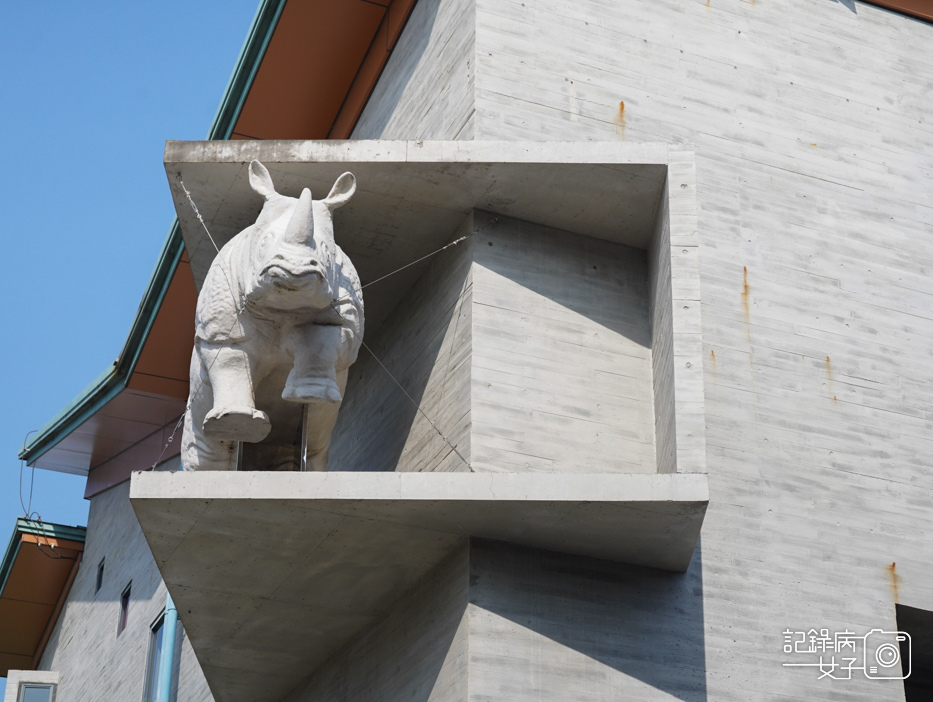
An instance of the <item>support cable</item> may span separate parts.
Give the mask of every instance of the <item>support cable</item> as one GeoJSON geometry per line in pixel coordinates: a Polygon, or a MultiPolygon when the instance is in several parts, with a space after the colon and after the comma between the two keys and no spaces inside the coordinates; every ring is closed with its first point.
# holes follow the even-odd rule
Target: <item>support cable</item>
{"type": "MultiPolygon", "coordinates": [[[[367,344],[361,340],[361,344],[381,367],[448,446],[472,472],[472,466],[437,426],[424,410],[411,396],[367,344]]],[[[363,290],[429,258],[465,241],[484,229],[497,222],[498,218],[494,218],[482,226],[455,240],[360,287],[356,294],[361,294],[363,290]]],[[[204,387],[204,382],[199,377],[199,383],[194,392],[190,393],[185,411],[178,419],[159,456],[149,470],[155,469],[173,440],[187,413],[190,409],[192,402],[204,387]]],[[[220,251],[191,195],[179,174],[177,179],[192,209],[218,255],[220,251]]],[[[236,294],[225,262],[221,260],[228,286],[236,301],[237,314],[233,324],[228,331],[228,335],[239,321],[240,316],[246,309],[241,295],[236,294]]],[[[346,295],[332,301],[331,307],[338,317],[345,319],[336,307],[339,303],[351,299],[351,295],[346,295]]],[[[208,373],[216,360],[215,356],[204,373],[208,373]]]]}

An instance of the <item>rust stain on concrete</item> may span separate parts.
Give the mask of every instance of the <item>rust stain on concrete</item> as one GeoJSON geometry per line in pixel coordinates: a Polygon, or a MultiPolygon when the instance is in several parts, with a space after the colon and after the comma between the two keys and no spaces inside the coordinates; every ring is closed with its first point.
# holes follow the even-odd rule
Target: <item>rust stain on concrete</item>
{"type": "Polygon", "coordinates": [[[715,377],[717,370],[717,361],[716,356],[714,350],[711,349],[710,353],[712,364],[712,370],[715,377]]]}
{"type": "Polygon", "coordinates": [[[619,104],[618,111],[615,116],[614,120],[619,130],[620,135],[624,140],[625,134],[625,105],[624,101],[620,101],[619,104]]]}
{"type": "Polygon", "coordinates": [[[825,360],[825,364],[827,379],[827,383],[826,387],[828,392],[833,395],[833,399],[834,405],[837,401],[837,397],[834,393],[834,373],[831,358],[827,355],[825,360]]]}
{"type": "Polygon", "coordinates": [[[890,585],[895,603],[899,602],[899,585],[902,579],[896,571],[896,562],[892,562],[889,566],[886,567],[889,573],[890,579],[890,585]]]}

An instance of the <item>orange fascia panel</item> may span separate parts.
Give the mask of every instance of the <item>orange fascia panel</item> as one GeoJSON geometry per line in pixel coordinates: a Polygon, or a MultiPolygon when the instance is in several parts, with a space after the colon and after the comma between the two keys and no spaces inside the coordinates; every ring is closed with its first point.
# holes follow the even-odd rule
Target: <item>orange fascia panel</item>
{"type": "Polygon", "coordinates": [[[130,389],[182,400],[187,400],[189,383],[188,378],[194,335],[194,327],[197,293],[186,256],[178,264],[128,383],[130,389]]]}
{"type": "Polygon", "coordinates": [[[57,540],[24,533],[21,538],[21,547],[3,591],[3,600],[8,599],[52,606],[56,603],[77,554],[83,551],[83,543],[57,540]]]}
{"type": "MultiPolygon", "coordinates": [[[[234,128],[232,139],[315,139],[348,137],[366,104],[417,0],[288,0],[278,22],[234,128]]],[[[90,473],[85,496],[89,496],[128,478],[131,471],[146,468],[161,456],[164,461],[177,453],[178,440],[166,447],[163,440],[170,434],[188,396],[190,360],[193,344],[197,295],[187,258],[184,254],[175,271],[124,390],[35,462],[36,467],[90,473]]]]}
{"type": "Polygon", "coordinates": [[[414,5],[416,0],[393,0],[386,15],[377,32],[352,85],[328,135],[329,139],[345,139],[349,138],[388,61],[414,5]]]}
{"type": "Polygon", "coordinates": [[[865,0],[869,3],[906,14],[929,21],[933,21],[933,0],[865,0]]]}
{"type": "Polygon", "coordinates": [[[378,28],[386,13],[386,6],[363,0],[289,0],[282,13],[233,131],[235,136],[258,139],[320,139],[326,137],[378,28]]]}
{"type": "Polygon", "coordinates": [[[388,15],[388,51],[391,52],[394,48],[408,19],[415,4],[416,0],[393,0],[390,4],[388,15]]]}
{"type": "Polygon", "coordinates": [[[33,669],[70,589],[84,548],[84,542],[20,532],[18,546],[0,596],[0,675],[5,675],[9,669],[33,669]]]}
{"type": "Polygon", "coordinates": [[[347,138],[358,119],[408,19],[416,0],[392,0],[388,2],[373,0],[289,0],[282,14],[235,126],[230,139],[306,139],[347,138]]]}

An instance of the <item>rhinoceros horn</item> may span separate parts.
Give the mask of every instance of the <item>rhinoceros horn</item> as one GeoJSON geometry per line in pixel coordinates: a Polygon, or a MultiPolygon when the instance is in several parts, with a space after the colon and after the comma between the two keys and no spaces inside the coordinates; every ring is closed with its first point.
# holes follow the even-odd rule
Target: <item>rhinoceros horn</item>
{"type": "Polygon", "coordinates": [[[283,236],[283,241],[298,246],[309,246],[314,248],[314,230],[312,196],[311,191],[305,187],[302,192],[297,204],[290,218],[283,236]]]}

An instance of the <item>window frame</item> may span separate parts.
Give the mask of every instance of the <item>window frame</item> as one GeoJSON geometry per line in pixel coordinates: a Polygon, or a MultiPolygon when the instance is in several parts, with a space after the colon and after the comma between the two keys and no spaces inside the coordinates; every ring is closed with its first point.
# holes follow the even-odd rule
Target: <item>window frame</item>
{"type": "Polygon", "coordinates": [[[49,702],[54,702],[56,697],[57,685],[53,683],[44,683],[23,681],[19,683],[17,693],[16,702],[24,702],[27,689],[44,689],[49,691],[49,702]]]}
{"type": "Polygon", "coordinates": [[[117,637],[128,627],[128,614],[129,610],[132,584],[131,580],[120,594],[120,608],[117,631],[117,637]]]}
{"type": "Polygon", "coordinates": [[[99,593],[102,588],[105,569],[105,557],[102,557],[98,565],[96,573],[95,588],[95,596],[99,593]]]}
{"type": "Polygon", "coordinates": [[[143,702],[149,702],[155,698],[153,694],[158,695],[159,674],[161,666],[165,631],[164,627],[166,610],[164,608],[148,628],[149,636],[145,673],[145,679],[143,693],[143,702]]]}

